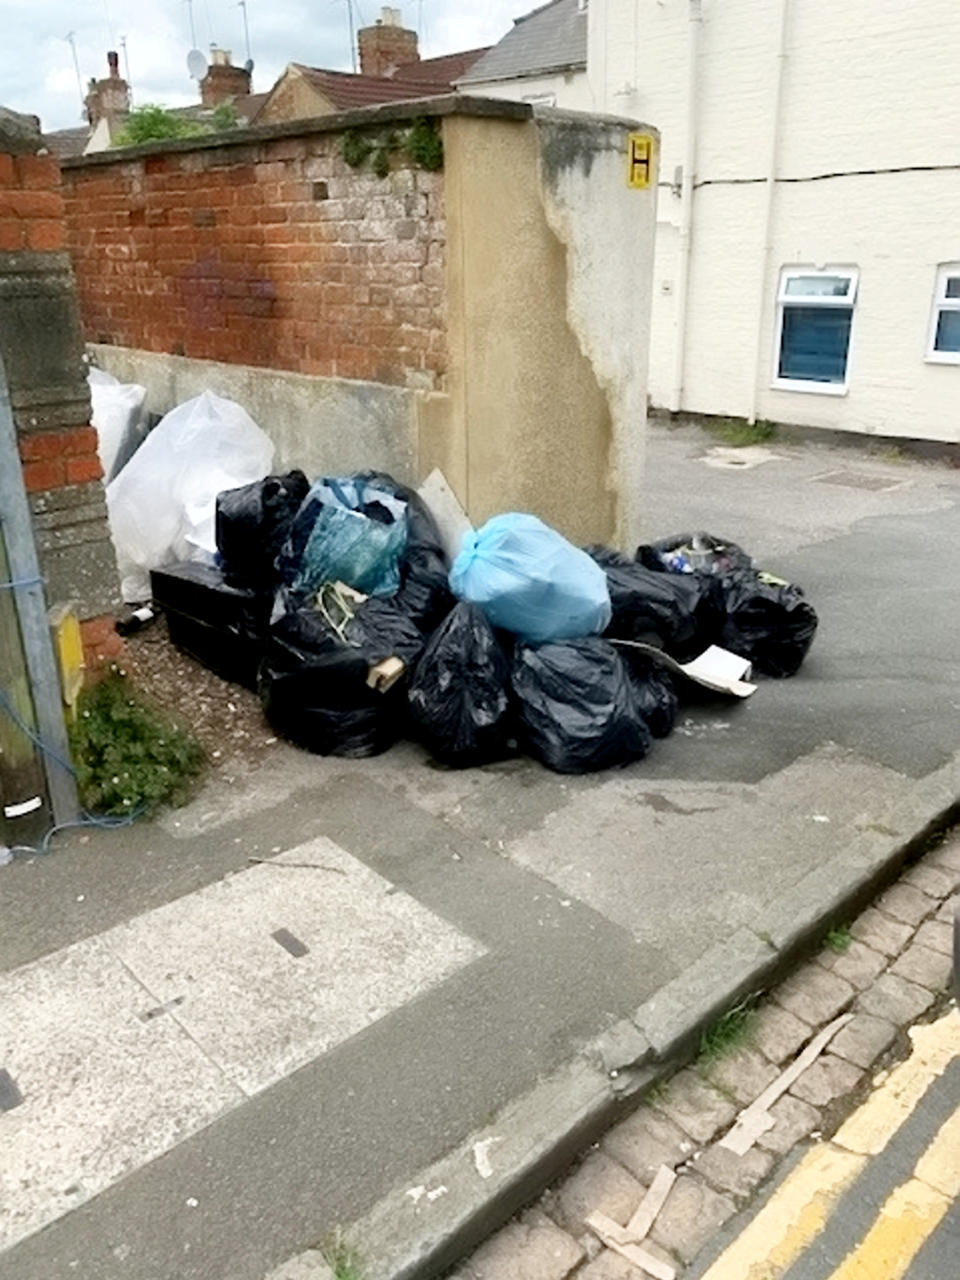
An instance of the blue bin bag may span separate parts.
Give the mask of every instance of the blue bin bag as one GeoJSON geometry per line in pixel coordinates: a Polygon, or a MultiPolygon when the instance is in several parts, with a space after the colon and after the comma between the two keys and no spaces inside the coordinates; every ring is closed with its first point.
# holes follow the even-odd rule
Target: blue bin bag
{"type": "Polygon", "coordinates": [[[312,594],[326,582],[340,581],[369,596],[382,597],[394,595],[400,587],[402,558],[407,542],[407,504],[379,487],[352,478],[339,480],[324,479],[313,486],[297,518],[297,525],[310,524],[310,530],[293,584],[295,591],[312,594]],[[377,519],[364,513],[372,509],[377,511],[377,519]]]}
{"type": "Polygon", "coordinates": [[[605,573],[591,558],[537,518],[529,514],[509,513],[492,518],[481,529],[467,533],[450,573],[450,588],[459,599],[479,606],[493,626],[513,632],[530,643],[541,643],[603,632],[613,616],[605,573]]]}

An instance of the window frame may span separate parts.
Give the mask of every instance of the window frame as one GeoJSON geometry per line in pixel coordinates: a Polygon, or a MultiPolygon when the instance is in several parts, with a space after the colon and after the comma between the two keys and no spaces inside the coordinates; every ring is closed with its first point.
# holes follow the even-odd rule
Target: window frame
{"type": "Polygon", "coordinates": [[[947,280],[954,278],[960,279],[960,262],[947,262],[938,264],[928,332],[928,339],[925,359],[929,363],[953,365],[960,365],[960,351],[936,350],[935,343],[941,312],[946,311],[960,312],[960,296],[951,299],[946,296],[947,280]]]}
{"type": "Polygon", "coordinates": [[[849,370],[859,284],[859,268],[851,266],[829,266],[821,267],[781,266],[776,300],[776,315],[771,388],[777,390],[823,395],[844,396],[849,392],[849,370]],[[786,306],[809,306],[835,309],[841,307],[849,309],[851,313],[851,324],[843,382],[830,382],[782,377],[779,373],[781,357],[785,310],[786,306]],[[848,293],[843,297],[791,294],[786,293],[790,280],[809,277],[842,277],[849,281],[848,293]]]}

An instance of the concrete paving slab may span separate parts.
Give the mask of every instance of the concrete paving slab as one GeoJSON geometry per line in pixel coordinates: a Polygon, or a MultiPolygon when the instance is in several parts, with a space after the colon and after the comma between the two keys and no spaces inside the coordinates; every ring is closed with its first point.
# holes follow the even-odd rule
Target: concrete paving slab
{"type": "Polygon", "coordinates": [[[91,1199],[117,1180],[174,1145],[243,1099],[240,1092],[170,1016],[151,1016],[158,999],[133,976],[102,940],[89,940],[5,975],[0,992],[0,1058],[22,1096],[20,1105],[0,1116],[0,1251],[91,1199]]]}
{"type": "Polygon", "coordinates": [[[317,838],[237,875],[140,917],[105,934],[106,944],[171,1013],[204,1050],[247,1095],[255,1093],[332,1048],[484,953],[484,949],[452,928],[326,838],[317,838]]]}

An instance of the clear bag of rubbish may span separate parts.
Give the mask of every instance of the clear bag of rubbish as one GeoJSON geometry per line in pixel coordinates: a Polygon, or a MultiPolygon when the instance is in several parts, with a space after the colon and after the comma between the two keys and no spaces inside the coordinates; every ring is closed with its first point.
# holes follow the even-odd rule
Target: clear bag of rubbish
{"type": "Polygon", "coordinates": [[[115,376],[92,366],[88,373],[92,409],[91,422],[98,432],[98,452],[105,484],[115,478],[140,446],[146,435],[144,408],[146,389],[137,383],[123,384],[115,376]]]}
{"type": "Polygon", "coordinates": [[[281,577],[299,594],[315,593],[325,582],[340,581],[368,596],[393,596],[400,587],[401,559],[407,542],[407,502],[360,476],[324,479],[313,485],[297,516],[280,559],[281,577]]]}
{"type": "Polygon", "coordinates": [[[679,574],[701,574],[719,576],[737,570],[750,570],[753,566],[752,558],[738,544],[726,538],[700,531],[676,535],[638,547],[636,555],[637,561],[654,570],[664,570],[679,574]]]}
{"type": "Polygon", "coordinates": [[[212,560],[216,550],[214,527],[217,494],[262,478],[270,471],[275,446],[240,405],[208,391],[168,412],[106,490],[111,532],[115,546],[124,601],[135,602],[150,598],[149,571],[165,565],[189,559],[212,560]]]}
{"type": "Polygon", "coordinates": [[[536,517],[527,514],[507,513],[490,519],[481,529],[467,533],[450,573],[450,587],[459,599],[478,605],[495,627],[503,628],[534,644],[603,632],[611,619],[611,606],[605,573],[590,557],[536,517]]]}
{"type": "Polygon", "coordinates": [[[521,744],[530,755],[558,773],[583,773],[628,763],[644,756],[651,748],[651,734],[642,715],[632,677],[619,653],[609,642],[596,635],[535,646],[519,643],[516,648],[512,672],[512,684],[517,706],[521,744]]]}

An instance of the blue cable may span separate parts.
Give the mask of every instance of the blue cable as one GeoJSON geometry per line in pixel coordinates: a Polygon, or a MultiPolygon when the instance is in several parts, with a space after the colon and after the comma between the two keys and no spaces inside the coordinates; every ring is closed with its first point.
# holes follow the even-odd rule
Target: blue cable
{"type": "Polygon", "coordinates": [[[19,728],[33,743],[36,747],[52,758],[74,777],[76,777],[76,771],[71,763],[63,758],[57,751],[44,742],[22,718],[6,696],[4,692],[0,689],[0,705],[19,728]]]}
{"type": "Polygon", "coordinates": [[[41,576],[37,576],[32,578],[18,579],[11,580],[4,582],[0,582],[0,589],[14,589],[25,588],[43,584],[46,580],[41,576]]]}

